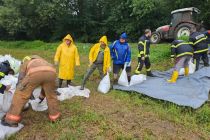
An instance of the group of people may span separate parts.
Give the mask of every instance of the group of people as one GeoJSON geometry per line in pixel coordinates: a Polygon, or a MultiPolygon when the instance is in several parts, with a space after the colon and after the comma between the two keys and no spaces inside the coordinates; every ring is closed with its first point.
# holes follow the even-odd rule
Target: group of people
{"type": "Polygon", "coordinates": [[[196,28],[192,28],[191,31],[189,38],[186,38],[186,36],[182,37],[181,36],[179,40],[175,40],[172,42],[171,49],[171,58],[173,62],[175,59],[175,65],[173,73],[171,77],[172,78],[167,81],[174,84],[176,82],[179,75],[179,72],[181,68],[184,68],[184,75],[187,76],[189,75],[189,63],[193,58],[195,66],[195,70],[196,72],[199,68],[200,61],[202,58],[205,67],[208,67],[209,65],[208,50],[208,46],[207,39],[210,35],[210,30],[203,32],[196,32],[196,28]]]}
{"type": "MultiPolygon", "coordinates": [[[[46,97],[49,110],[49,118],[53,123],[60,118],[60,113],[58,105],[58,101],[56,95],[56,71],[55,66],[59,66],[58,80],[59,78],[58,87],[61,88],[64,80],[67,81],[67,85],[71,84],[71,80],[73,80],[75,71],[75,66],[80,66],[80,60],[77,48],[71,36],[68,34],[64,39],[57,49],[54,59],[54,66],[42,58],[36,55],[31,56],[27,56],[22,60],[16,89],[10,109],[2,119],[1,123],[6,126],[17,127],[19,122],[21,121],[21,113],[25,104],[26,104],[31,97],[34,89],[41,85],[42,88],[41,93],[39,98],[40,102],[46,97]]],[[[129,83],[131,79],[131,48],[128,43],[128,37],[126,33],[123,33],[118,40],[114,41],[109,47],[108,44],[107,37],[103,36],[90,50],[89,55],[89,67],[81,83],[81,90],[84,90],[84,87],[88,79],[95,70],[98,69],[100,74],[100,78],[103,78],[106,73],[111,72],[111,59],[113,63],[113,72],[114,76],[113,80],[113,84],[116,84],[118,79],[119,74],[122,69],[126,69],[129,83]]],[[[204,67],[209,65],[207,53],[208,51],[208,45],[206,42],[207,36],[210,35],[210,31],[202,32],[197,32],[193,29],[189,41],[179,40],[172,41],[171,52],[171,57],[172,59],[176,58],[175,63],[174,71],[171,78],[168,82],[173,83],[177,80],[180,68],[185,68],[185,75],[189,75],[189,62],[192,57],[194,58],[196,65],[196,70],[198,70],[200,58],[204,61],[204,67]]],[[[154,76],[151,71],[150,54],[150,44],[151,30],[146,28],[144,35],[140,37],[138,44],[138,64],[135,71],[136,74],[140,74],[144,65],[146,66],[147,76],[155,77],[154,76]]],[[[10,74],[14,74],[14,72],[11,68],[9,62],[6,61],[0,64],[0,78],[2,78],[6,75],[10,74]]],[[[4,94],[4,91],[9,90],[11,86],[7,86],[0,84],[0,92],[4,94]]]]}

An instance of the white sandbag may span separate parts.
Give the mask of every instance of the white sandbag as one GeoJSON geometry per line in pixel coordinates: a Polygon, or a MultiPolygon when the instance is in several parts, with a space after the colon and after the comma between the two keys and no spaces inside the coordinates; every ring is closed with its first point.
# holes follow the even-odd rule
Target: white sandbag
{"type": "Polygon", "coordinates": [[[0,56],[0,62],[4,62],[4,61],[8,60],[12,69],[13,69],[15,73],[16,75],[19,71],[21,63],[22,62],[12,57],[10,56],[12,55],[6,55],[4,56],[0,56]]]}
{"type": "Polygon", "coordinates": [[[59,101],[63,101],[71,98],[75,96],[80,96],[84,97],[89,98],[90,90],[86,88],[84,90],[80,90],[80,86],[75,86],[77,87],[71,86],[69,86],[65,88],[58,88],[57,91],[58,92],[61,94],[58,96],[57,97],[59,101]]]}
{"type": "Polygon", "coordinates": [[[196,66],[191,60],[189,63],[189,74],[193,74],[195,72],[196,66]]]}
{"type": "MultiPolygon", "coordinates": [[[[192,58],[189,63],[189,74],[193,74],[195,72],[196,66],[197,65],[193,64],[192,60],[193,62],[192,58]]],[[[183,67],[181,70],[180,68],[179,75],[184,75],[185,71],[183,67]]]]}
{"type": "Polygon", "coordinates": [[[9,109],[11,105],[12,100],[16,87],[16,86],[18,79],[12,75],[9,75],[5,76],[2,80],[1,78],[0,83],[7,86],[9,85],[12,87],[8,90],[10,91],[5,91],[3,95],[1,95],[1,97],[3,96],[3,100],[0,108],[1,108],[3,112],[7,112],[9,109]]]}
{"type": "Polygon", "coordinates": [[[5,112],[7,112],[9,109],[11,105],[13,97],[13,94],[10,92],[5,92],[4,94],[3,101],[2,110],[5,112]]]}
{"type": "MultiPolygon", "coordinates": [[[[0,124],[0,140],[4,140],[10,136],[20,131],[24,126],[24,125],[19,123],[18,126],[19,127],[12,127],[4,126],[0,124]]],[[[1,120],[0,122],[1,124],[1,120]]]]}
{"type": "Polygon", "coordinates": [[[41,91],[41,87],[36,88],[33,92],[33,94],[34,98],[39,98],[41,91]]]}
{"type": "Polygon", "coordinates": [[[0,112],[2,110],[3,100],[4,95],[0,93],[0,112]]]}
{"type": "Polygon", "coordinates": [[[32,109],[32,110],[36,111],[40,111],[38,112],[43,111],[44,111],[48,109],[47,101],[46,98],[40,103],[39,104],[40,100],[39,98],[41,91],[41,87],[36,88],[33,92],[33,95],[35,99],[33,100],[29,100],[29,104],[31,105],[32,109]]]}
{"type": "Polygon", "coordinates": [[[135,75],[131,76],[130,86],[134,85],[139,84],[146,80],[146,75],[140,74],[139,75],[135,75]]]}
{"type": "Polygon", "coordinates": [[[124,68],[118,80],[118,84],[124,86],[129,86],[128,78],[127,77],[126,66],[124,66],[124,68]]]}
{"type": "Polygon", "coordinates": [[[109,73],[107,73],[107,74],[100,82],[98,87],[98,91],[105,94],[109,92],[107,91],[109,91],[111,86],[109,73]]]}
{"type": "Polygon", "coordinates": [[[40,103],[40,99],[36,98],[35,100],[30,100],[29,103],[30,103],[33,110],[36,111],[44,111],[48,109],[46,97],[40,104],[39,101],[40,103]]]}
{"type": "Polygon", "coordinates": [[[84,90],[80,90],[80,86],[75,86],[77,87],[71,86],[68,87],[73,88],[75,89],[73,91],[75,92],[71,93],[75,96],[80,96],[84,97],[89,98],[90,90],[86,88],[84,90]]]}
{"type": "Polygon", "coordinates": [[[6,113],[0,110],[0,119],[2,119],[6,113]]]}
{"type": "Polygon", "coordinates": [[[9,89],[9,93],[10,92],[14,94],[16,87],[17,81],[18,83],[18,78],[14,77],[16,76],[11,75],[7,75],[2,79],[1,78],[0,83],[7,86],[9,85],[12,87],[9,89]]]}
{"type": "Polygon", "coordinates": [[[0,94],[0,120],[5,114],[5,113],[2,108],[3,103],[3,99],[4,95],[2,94],[0,94]]]}

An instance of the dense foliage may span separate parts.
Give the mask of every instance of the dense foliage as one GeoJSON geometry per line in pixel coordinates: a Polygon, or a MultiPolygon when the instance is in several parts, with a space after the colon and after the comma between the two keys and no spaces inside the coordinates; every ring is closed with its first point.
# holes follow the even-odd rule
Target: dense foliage
{"type": "Polygon", "coordinates": [[[153,30],[158,27],[170,23],[170,12],[176,9],[188,7],[196,7],[200,9],[201,13],[199,17],[203,21],[207,28],[210,26],[210,19],[209,21],[210,13],[210,0],[201,0],[197,1],[193,0],[177,0],[173,1],[169,0],[0,0],[0,40],[33,40],[38,39],[46,41],[52,41],[60,39],[69,32],[77,41],[86,42],[95,42],[101,35],[106,34],[109,38],[109,40],[113,40],[117,38],[121,32],[127,32],[131,41],[135,41],[140,35],[145,28],[150,28],[153,30]]]}

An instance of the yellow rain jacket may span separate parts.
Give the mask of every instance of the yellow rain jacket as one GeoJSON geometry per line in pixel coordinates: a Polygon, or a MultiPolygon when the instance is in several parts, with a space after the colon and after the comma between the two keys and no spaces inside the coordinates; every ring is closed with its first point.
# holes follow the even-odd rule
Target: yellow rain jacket
{"type": "Polygon", "coordinates": [[[59,62],[59,73],[58,77],[61,79],[67,80],[71,80],[74,79],[74,71],[75,65],[77,66],[81,65],[80,64],[79,56],[77,48],[74,43],[72,38],[69,34],[63,39],[63,43],[58,46],[54,59],[55,62],[59,62]],[[70,40],[71,42],[70,46],[67,46],[65,40],[70,40]]]}
{"type": "Polygon", "coordinates": [[[110,54],[110,50],[108,46],[107,38],[108,37],[104,36],[99,40],[99,43],[95,44],[91,49],[89,55],[89,60],[91,65],[97,58],[99,52],[101,48],[100,47],[101,43],[100,45],[100,42],[104,42],[106,45],[105,49],[104,50],[104,55],[103,70],[104,74],[106,74],[107,70],[110,66],[111,57],[110,54]]]}

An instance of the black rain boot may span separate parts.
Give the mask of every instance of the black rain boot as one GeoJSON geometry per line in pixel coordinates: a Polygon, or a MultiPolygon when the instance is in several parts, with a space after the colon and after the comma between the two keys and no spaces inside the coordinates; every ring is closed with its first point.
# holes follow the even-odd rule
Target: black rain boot
{"type": "Polygon", "coordinates": [[[153,75],[151,71],[147,71],[147,76],[154,77],[156,76],[154,75],[153,75]]]}
{"type": "Polygon", "coordinates": [[[113,85],[117,85],[118,83],[118,79],[114,79],[113,84],[113,85]]]}
{"type": "Polygon", "coordinates": [[[61,88],[62,86],[63,79],[59,79],[59,84],[58,88],[61,88]]]}
{"type": "Polygon", "coordinates": [[[80,90],[84,90],[84,85],[82,84],[80,88],[80,90]]]}
{"type": "Polygon", "coordinates": [[[129,84],[131,80],[131,76],[127,76],[128,80],[129,84]]]}
{"type": "Polygon", "coordinates": [[[67,88],[68,86],[69,85],[71,84],[71,80],[67,80],[67,88]]]}

